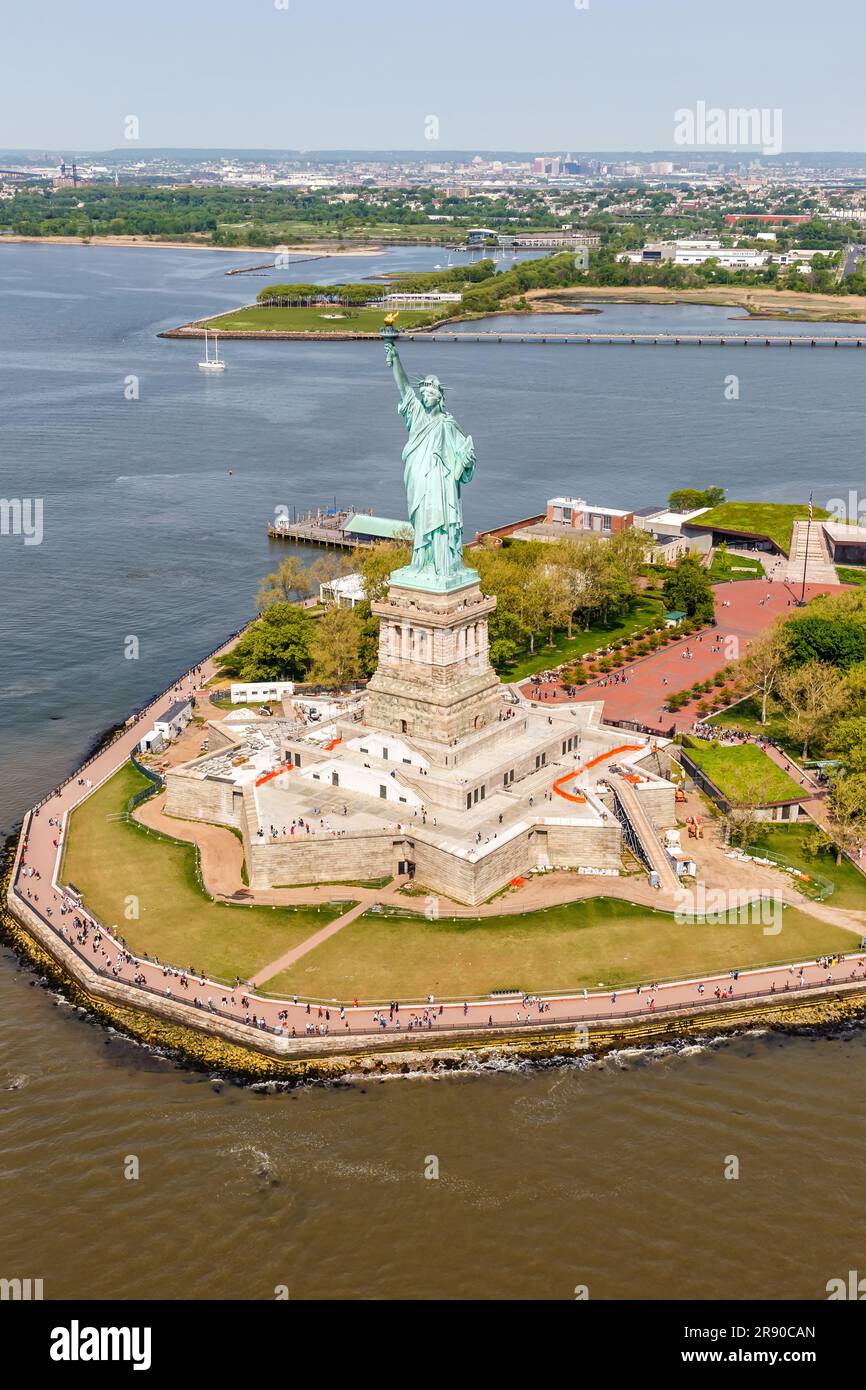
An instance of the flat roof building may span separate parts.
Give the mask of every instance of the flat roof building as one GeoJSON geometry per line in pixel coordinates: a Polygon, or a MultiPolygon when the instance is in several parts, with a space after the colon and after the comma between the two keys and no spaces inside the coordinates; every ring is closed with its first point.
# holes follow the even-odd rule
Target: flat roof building
{"type": "Polygon", "coordinates": [[[546,524],[570,529],[609,535],[628,529],[634,523],[634,515],[630,510],[589,504],[585,499],[560,496],[547,500],[546,524]]]}
{"type": "Polygon", "coordinates": [[[335,604],[340,607],[353,608],[366,597],[362,577],[359,573],[352,573],[321,583],[319,587],[319,597],[322,604],[335,604]]]}

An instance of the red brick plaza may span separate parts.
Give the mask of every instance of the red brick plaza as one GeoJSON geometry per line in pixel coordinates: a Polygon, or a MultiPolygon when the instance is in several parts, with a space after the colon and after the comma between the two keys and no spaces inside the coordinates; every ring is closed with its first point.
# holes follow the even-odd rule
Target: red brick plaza
{"type": "MultiPolygon", "coordinates": [[[[673,724],[679,729],[690,727],[696,716],[693,702],[674,714],[663,709],[670,696],[714,675],[746,653],[748,645],[780,615],[792,613],[800,594],[800,587],[767,580],[741,580],[715,585],[717,625],[687,637],[581,687],[570,698],[558,680],[535,686],[528,680],[520,688],[527,697],[542,703],[573,703],[604,699],[604,718],[614,720],[631,720],[666,732],[673,724]]],[[[805,594],[807,601],[820,593],[840,592],[847,586],[807,584],[805,594]]]]}

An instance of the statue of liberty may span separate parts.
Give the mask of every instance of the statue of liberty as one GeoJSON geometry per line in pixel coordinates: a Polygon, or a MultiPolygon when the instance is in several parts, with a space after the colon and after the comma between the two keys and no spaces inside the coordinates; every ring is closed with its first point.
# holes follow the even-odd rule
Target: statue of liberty
{"type": "Polygon", "coordinates": [[[414,532],[412,563],[392,574],[392,582],[435,591],[450,589],[478,581],[477,573],[464,567],[462,556],[463,534],[461,487],[472,479],[476,459],[472,437],[465,434],[444,405],[444,386],[431,374],[417,381],[418,395],[410,383],[394,343],[395,331],[387,326],[383,331],[386,360],[393,372],[400,397],[398,408],[410,435],[402,453],[408,513],[414,532]]]}

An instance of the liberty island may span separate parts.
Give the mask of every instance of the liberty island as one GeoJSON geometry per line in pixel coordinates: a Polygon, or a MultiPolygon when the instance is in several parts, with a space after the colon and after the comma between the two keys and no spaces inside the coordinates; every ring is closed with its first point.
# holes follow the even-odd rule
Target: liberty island
{"type": "MultiPolygon", "coordinates": [[[[402,460],[407,503],[421,542],[372,606],[379,621],[378,666],[365,691],[325,701],[317,724],[305,719],[289,697],[270,718],[244,707],[219,718],[209,704],[215,662],[204,659],[27,816],[7,885],[11,915],[105,1020],[125,1026],[142,1013],[139,1035],[222,1066],[323,1065],[358,1050],[394,1049],[404,1032],[433,1032],[441,1044],[604,1048],[623,1026],[637,1025],[647,1037],[647,1008],[700,1012],[738,1012],[724,975],[703,975],[716,995],[697,999],[694,976],[713,965],[702,944],[715,927],[674,940],[677,883],[662,838],[678,837],[668,739],[631,722],[623,729],[606,716],[609,691],[571,704],[537,698],[531,688],[500,681],[490,664],[488,623],[497,603],[462,559],[462,488],[475,479],[473,436],[447,412],[440,381],[417,375],[417,394],[393,344],[399,415],[407,434],[402,460]],[[200,712],[147,801],[138,756],[143,732],[181,686],[200,712]],[[432,983],[443,1003],[392,1015],[363,1002],[334,1006],[340,996],[426,998],[432,983]],[[180,899],[171,869],[182,839],[197,848],[201,884],[180,899]],[[387,947],[384,976],[369,975],[369,944],[387,924],[395,913],[400,945],[387,947]],[[146,918],[132,922],[114,900],[122,882],[144,894],[146,918]],[[633,986],[639,977],[671,979],[648,998],[633,986]],[[461,936],[471,948],[470,972],[455,979],[461,936]],[[114,854],[120,822],[132,860],[124,867],[114,854]],[[323,983],[320,950],[345,971],[323,983]],[[642,936],[647,954],[636,966],[631,943],[642,936]],[[612,992],[575,991],[608,978],[612,992]],[[510,984],[549,992],[513,997],[510,984]],[[627,966],[616,953],[628,924],[627,966]],[[423,915],[406,904],[422,895],[423,915]],[[152,854],[148,883],[142,854],[152,854]]],[[[850,928],[795,915],[786,921],[792,956],[805,962],[797,988],[825,989],[825,971],[810,961],[851,944],[850,928]]],[[[750,953],[740,988],[753,997],[787,987],[767,942],[750,953]]],[[[701,881],[755,885],[761,873],[719,856],[700,865],[701,881]]],[[[861,988],[859,966],[832,987],[861,988]]]]}

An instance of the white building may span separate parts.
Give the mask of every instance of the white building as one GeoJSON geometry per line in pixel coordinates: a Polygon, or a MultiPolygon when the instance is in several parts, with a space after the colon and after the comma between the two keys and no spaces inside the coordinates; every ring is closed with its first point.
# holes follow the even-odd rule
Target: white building
{"type": "Polygon", "coordinates": [[[190,699],[177,701],[166,709],[161,715],[154,720],[154,730],[162,736],[165,742],[169,742],[178,737],[192,718],[192,703],[190,699]]]}
{"type": "Polygon", "coordinates": [[[420,309],[461,302],[462,294],[458,292],[447,292],[432,291],[412,293],[393,293],[385,295],[381,299],[370,302],[370,307],[379,308],[391,308],[400,307],[420,309]]]}
{"type": "Polygon", "coordinates": [[[353,608],[366,597],[361,576],[358,572],[349,574],[320,584],[319,589],[319,598],[322,605],[335,604],[340,607],[353,608]]]}
{"type": "Polygon", "coordinates": [[[768,264],[770,257],[768,252],[751,248],[720,248],[717,242],[715,247],[677,242],[674,260],[674,265],[694,265],[703,264],[711,259],[716,260],[720,268],[733,270],[744,269],[761,269],[768,264]]]}
{"type": "Polygon", "coordinates": [[[143,735],[139,741],[138,746],[139,751],[145,753],[149,752],[154,753],[159,753],[165,747],[165,740],[162,734],[154,728],[152,728],[143,735]]]}
{"type": "Polygon", "coordinates": [[[257,683],[245,682],[232,683],[230,689],[230,701],[235,704],[250,703],[265,703],[269,701],[281,701],[284,696],[293,696],[295,687],[293,683],[285,680],[281,682],[261,682],[257,683]]]}

